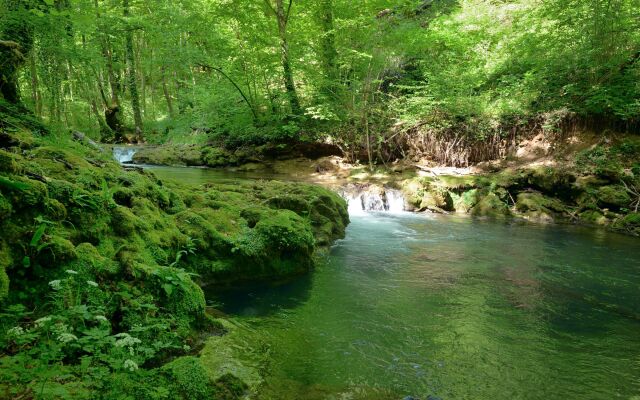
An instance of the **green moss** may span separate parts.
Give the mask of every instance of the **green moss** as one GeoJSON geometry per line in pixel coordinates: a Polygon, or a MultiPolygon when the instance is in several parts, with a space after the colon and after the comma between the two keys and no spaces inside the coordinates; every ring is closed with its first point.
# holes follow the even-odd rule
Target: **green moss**
{"type": "Polygon", "coordinates": [[[494,218],[499,219],[509,217],[512,215],[507,204],[501,200],[499,196],[492,192],[490,192],[479,199],[477,204],[472,208],[471,213],[473,216],[494,218]]]}
{"type": "Polygon", "coordinates": [[[44,207],[47,215],[51,220],[56,221],[61,221],[67,219],[67,212],[66,208],[62,203],[55,199],[47,198],[44,207]]]}
{"type": "Polygon", "coordinates": [[[217,379],[214,383],[214,398],[220,400],[233,400],[240,399],[248,389],[248,385],[232,374],[228,373],[217,379]]]}
{"type": "Polygon", "coordinates": [[[599,225],[607,225],[610,221],[598,210],[588,210],[579,214],[580,220],[588,224],[599,225]]]}
{"type": "Polygon", "coordinates": [[[86,271],[91,274],[96,276],[113,275],[119,272],[119,266],[117,263],[110,259],[101,255],[98,250],[91,243],[82,243],[76,246],[75,251],[78,259],[74,263],[69,265],[74,269],[86,271]]]}
{"type": "Polygon", "coordinates": [[[255,231],[262,236],[267,246],[278,251],[287,251],[305,254],[309,254],[313,250],[314,239],[308,222],[296,214],[287,210],[281,210],[262,219],[255,225],[255,231]]]}
{"type": "Polygon", "coordinates": [[[554,168],[541,167],[529,170],[528,180],[528,184],[544,193],[545,193],[566,198],[570,197],[574,189],[573,185],[577,178],[574,174],[566,170],[554,168]]]}
{"type": "Polygon", "coordinates": [[[187,166],[199,166],[204,165],[203,154],[203,148],[199,145],[191,145],[171,144],[152,147],[146,147],[138,150],[133,157],[133,161],[137,163],[156,165],[187,166]]]}
{"type": "Polygon", "coordinates": [[[258,367],[269,354],[262,354],[259,350],[267,347],[260,336],[235,325],[231,322],[226,320],[220,320],[227,331],[226,335],[209,337],[201,353],[200,360],[210,380],[214,382],[225,383],[225,387],[231,382],[238,390],[241,386],[251,393],[256,391],[263,381],[258,367]],[[222,378],[231,374],[235,379],[222,378]]]}
{"type": "Polygon", "coordinates": [[[51,264],[60,263],[74,259],[77,257],[73,243],[66,239],[57,235],[53,235],[45,242],[47,245],[46,250],[42,251],[39,257],[43,263],[51,264]]]}
{"type": "Polygon", "coordinates": [[[2,241],[0,241],[0,304],[8,296],[9,290],[9,284],[10,282],[9,277],[6,271],[12,264],[12,260],[10,252],[8,246],[2,241]]]}
{"type": "Polygon", "coordinates": [[[304,216],[309,214],[310,208],[310,204],[306,198],[300,195],[282,195],[271,198],[266,201],[266,204],[274,208],[291,210],[299,215],[304,216]]]}
{"type": "Polygon", "coordinates": [[[631,198],[624,187],[620,185],[611,185],[609,186],[604,186],[598,189],[596,195],[599,205],[605,207],[612,207],[616,209],[626,207],[630,204],[631,198]]]}
{"type": "Polygon", "coordinates": [[[0,221],[1,221],[7,218],[12,214],[13,208],[10,202],[0,193],[0,221]]]}
{"type": "Polygon", "coordinates": [[[150,267],[146,266],[144,267],[149,275],[154,277],[153,281],[156,287],[155,291],[163,307],[174,315],[177,322],[186,333],[190,327],[203,323],[205,317],[205,309],[206,303],[203,291],[196,283],[192,281],[190,276],[183,271],[170,267],[150,267]]]}
{"type": "Polygon", "coordinates": [[[516,208],[526,219],[541,222],[551,222],[559,218],[563,218],[566,212],[566,208],[559,200],[546,197],[539,193],[533,192],[524,192],[517,195],[516,208]]]}
{"type": "Polygon", "coordinates": [[[135,233],[137,227],[140,223],[139,218],[132,213],[131,210],[121,206],[116,206],[111,212],[111,226],[114,232],[118,235],[122,237],[126,237],[131,235],[135,233]]]}
{"type": "Polygon", "coordinates": [[[20,185],[20,188],[11,188],[9,196],[12,200],[12,202],[16,207],[29,207],[42,204],[48,196],[47,186],[42,182],[18,176],[13,179],[16,184],[20,185]]]}
{"type": "Polygon", "coordinates": [[[174,390],[174,393],[179,395],[179,398],[186,400],[205,400],[214,399],[214,386],[207,375],[199,359],[195,357],[188,356],[179,358],[162,367],[162,372],[166,375],[174,390]]]}
{"type": "MultiPolygon", "coordinates": [[[[137,336],[151,347],[155,343],[162,344],[148,360],[146,366],[172,358],[195,332],[205,327],[205,297],[197,283],[232,283],[245,280],[278,280],[311,270],[317,243],[325,245],[342,236],[349,221],[345,201],[335,194],[316,186],[267,182],[251,182],[223,185],[206,185],[196,188],[174,183],[164,184],[149,172],[127,172],[103,154],[60,137],[49,140],[37,139],[33,148],[23,150],[24,155],[9,155],[18,165],[8,164],[13,174],[0,177],[0,221],[2,232],[0,255],[0,300],[6,298],[11,278],[9,298],[18,300],[38,312],[56,307],[46,296],[33,296],[44,291],[49,281],[63,277],[91,281],[80,295],[80,301],[90,307],[97,307],[119,333],[135,330],[137,336]],[[34,219],[40,216],[45,220],[46,231],[38,239],[39,251],[29,244],[34,234],[34,219]],[[10,255],[22,259],[27,248],[30,268],[6,268],[15,264],[10,255]],[[64,274],[66,269],[76,271],[79,275],[64,274]]],[[[136,376],[148,378],[138,393],[131,379],[122,378],[113,393],[140,398],[238,398],[245,390],[244,377],[229,369],[208,377],[207,389],[190,385],[204,382],[202,370],[187,371],[194,358],[184,365],[168,367],[167,372],[144,371],[142,362],[136,376]],[[169,392],[156,391],[155,385],[172,385],[169,392]]],[[[59,364],[69,369],[69,377],[81,374],[76,364],[65,360],[59,364]]],[[[77,381],[71,379],[63,384],[70,389],[77,381]]],[[[248,151],[236,157],[253,157],[248,151]]],[[[112,376],[123,377],[118,370],[112,376]]]]}
{"type": "Polygon", "coordinates": [[[640,236],[640,212],[632,212],[621,218],[615,221],[614,226],[615,229],[627,232],[635,235],[640,236]]]}
{"type": "Polygon", "coordinates": [[[444,189],[439,187],[431,187],[430,189],[425,191],[423,195],[419,206],[421,210],[430,210],[435,211],[440,210],[449,211],[453,211],[454,207],[453,200],[450,193],[444,189]]]}
{"type": "Polygon", "coordinates": [[[457,197],[454,202],[454,207],[456,211],[460,212],[467,213],[478,203],[479,199],[479,193],[480,193],[479,189],[471,189],[464,192],[457,197]]]}
{"type": "Polygon", "coordinates": [[[20,166],[16,161],[16,157],[15,155],[4,150],[0,149],[0,172],[11,174],[15,174],[20,172],[20,166]]]}

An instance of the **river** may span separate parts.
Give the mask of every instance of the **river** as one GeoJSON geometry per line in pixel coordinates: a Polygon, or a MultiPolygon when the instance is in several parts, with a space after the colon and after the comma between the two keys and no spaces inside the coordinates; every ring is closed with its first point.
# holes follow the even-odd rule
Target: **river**
{"type": "MultiPolygon", "coordinates": [[[[208,293],[208,297],[234,319],[259,334],[269,349],[269,362],[260,398],[269,399],[610,399],[640,400],[640,243],[637,239],[590,228],[481,221],[462,217],[395,212],[353,213],[346,237],[335,244],[314,273],[284,285],[239,288],[233,291],[208,293]]],[[[196,182],[257,178],[209,170],[153,168],[160,178],[196,182]]]]}

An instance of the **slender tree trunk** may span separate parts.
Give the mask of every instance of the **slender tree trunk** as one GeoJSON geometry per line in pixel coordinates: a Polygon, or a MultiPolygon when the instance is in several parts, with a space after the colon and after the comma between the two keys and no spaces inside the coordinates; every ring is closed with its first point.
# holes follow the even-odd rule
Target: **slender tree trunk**
{"type": "Polygon", "coordinates": [[[333,0],[320,0],[319,9],[319,20],[322,33],[320,42],[321,52],[321,63],[325,80],[323,83],[322,91],[328,95],[335,95],[335,90],[337,86],[337,80],[338,76],[336,58],[337,60],[337,53],[335,45],[335,33],[333,19],[333,0]]]}
{"type": "Polygon", "coordinates": [[[280,39],[281,51],[281,58],[283,70],[283,76],[286,90],[292,112],[295,116],[301,114],[301,110],[298,96],[296,90],[293,74],[290,61],[289,48],[287,36],[287,27],[293,0],[289,0],[289,2],[286,11],[284,5],[284,0],[276,0],[276,5],[275,10],[271,5],[270,0],[265,0],[268,5],[274,13],[276,17],[278,25],[278,30],[280,39]]]}
{"type": "Polygon", "coordinates": [[[35,54],[32,53],[30,57],[30,67],[31,81],[32,97],[34,105],[34,110],[36,115],[40,117],[42,113],[42,97],[39,88],[39,82],[37,73],[36,62],[35,54]]]}
{"type": "Polygon", "coordinates": [[[169,90],[168,86],[166,82],[166,68],[163,64],[161,71],[162,87],[164,96],[167,103],[167,106],[170,117],[174,118],[174,111],[172,99],[169,90]]]}
{"type": "Polygon", "coordinates": [[[108,81],[111,91],[111,104],[105,104],[105,108],[115,107],[119,106],[118,92],[119,92],[116,78],[113,66],[113,59],[112,52],[108,38],[104,31],[104,28],[101,22],[101,17],[98,0],[94,0],[94,6],[96,15],[97,27],[101,51],[106,63],[108,81]]]}
{"type": "Polygon", "coordinates": [[[146,115],[146,107],[147,85],[147,81],[145,73],[141,59],[141,54],[143,50],[145,42],[143,37],[138,42],[137,50],[135,54],[136,55],[135,59],[138,67],[137,70],[139,74],[140,78],[141,96],[140,102],[142,115],[146,115]]]}
{"type": "MultiPolygon", "coordinates": [[[[125,35],[126,58],[128,69],[127,67],[128,82],[131,98],[136,134],[138,140],[142,140],[143,128],[137,84],[136,79],[136,73],[134,52],[133,43],[133,32],[128,25],[125,35]]],[[[125,18],[129,17],[130,14],[129,9],[129,0],[123,0],[123,13],[125,18]]]]}
{"type": "Polygon", "coordinates": [[[109,103],[105,94],[105,90],[104,90],[102,73],[98,73],[100,74],[96,74],[96,78],[99,92],[104,108],[109,108],[109,103]]]}

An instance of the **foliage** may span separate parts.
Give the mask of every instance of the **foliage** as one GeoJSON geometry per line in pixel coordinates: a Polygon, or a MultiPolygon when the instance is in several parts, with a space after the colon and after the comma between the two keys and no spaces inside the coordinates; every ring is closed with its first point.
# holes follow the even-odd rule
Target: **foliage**
{"type": "MultiPolygon", "coordinates": [[[[284,20],[278,20],[280,0],[262,2],[203,0],[194,3],[99,0],[95,2],[83,1],[73,6],[66,2],[23,2],[22,8],[7,7],[0,28],[6,39],[17,43],[24,59],[15,74],[24,104],[52,123],[90,132],[95,137],[114,137],[109,131],[116,130],[115,140],[137,140],[131,126],[145,130],[145,137],[151,142],[220,143],[228,147],[330,137],[356,158],[383,159],[399,152],[392,142],[400,138],[393,126],[405,130],[417,126],[442,141],[451,141],[451,131],[492,146],[514,128],[541,118],[544,129],[556,130],[566,119],[586,118],[632,129],[638,126],[640,87],[640,31],[635,13],[639,0],[589,1],[553,0],[542,3],[532,0],[496,2],[484,0],[443,1],[405,0],[373,0],[357,5],[345,0],[293,0],[284,20]],[[29,27],[28,34],[13,28],[16,24],[29,27]]],[[[2,113],[22,106],[3,103],[2,113]]]]}
{"type": "Polygon", "coordinates": [[[204,293],[196,281],[215,283],[277,279],[311,269],[318,235],[325,243],[343,235],[347,221],[345,202],[326,189],[305,185],[260,182],[237,185],[206,185],[197,190],[180,184],[162,183],[149,171],[125,171],[108,153],[55,133],[34,139],[28,148],[20,148],[21,131],[11,131],[0,155],[0,232],[0,372],[0,398],[14,398],[123,399],[208,398],[206,392],[237,399],[244,390],[242,382],[227,377],[225,381],[198,381],[192,388],[189,376],[200,372],[188,369],[191,359],[179,361],[199,347],[206,336],[223,332],[206,314],[204,293]],[[289,191],[301,197],[307,211],[315,201],[333,209],[322,222],[328,227],[328,234],[316,227],[321,217],[302,212],[296,213],[269,199],[289,191]],[[248,218],[247,209],[255,211],[256,219],[248,218]],[[183,366],[170,372],[164,365],[183,366]],[[241,245],[250,242],[257,246],[254,250],[241,245]]]}

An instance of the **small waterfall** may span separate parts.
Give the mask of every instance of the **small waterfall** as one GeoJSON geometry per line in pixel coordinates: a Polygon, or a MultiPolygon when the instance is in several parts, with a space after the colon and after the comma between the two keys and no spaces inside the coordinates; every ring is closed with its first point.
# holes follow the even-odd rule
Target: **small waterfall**
{"type": "Polygon", "coordinates": [[[116,160],[120,163],[131,163],[134,155],[138,150],[138,147],[124,146],[113,146],[113,155],[116,160]]]}
{"type": "Polygon", "coordinates": [[[400,190],[374,185],[365,185],[351,184],[342,188],[339,192],[341,196],[347,200],[348,204],[348,210],[350,215],[361,215],[367,212],[387,212],[398,213],[404,211],[404,207],[405,201],[402,193],[400,190]]]}

